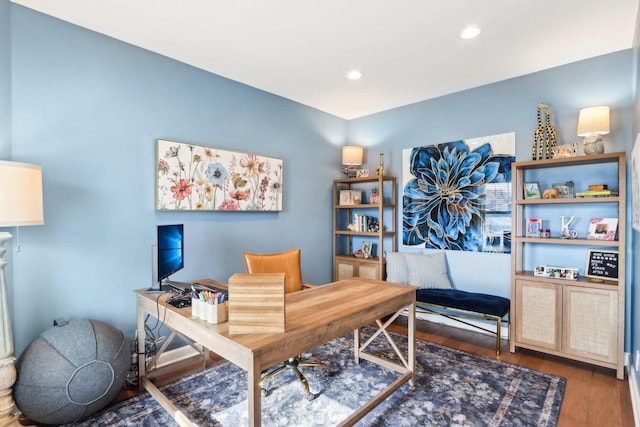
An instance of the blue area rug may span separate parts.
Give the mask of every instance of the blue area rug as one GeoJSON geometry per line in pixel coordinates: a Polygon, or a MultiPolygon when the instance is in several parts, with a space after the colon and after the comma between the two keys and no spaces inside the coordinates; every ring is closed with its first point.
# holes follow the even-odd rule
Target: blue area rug
{"type": "MultiPolygon", "coordinates": [[[[563,378],[444,347],[433,343],[417,340],[417,376],[415,389],[405,384],[356,425],[365,426],[556,426],[566,382],[563,378]]],[[[321,368],[305,368],[304,372],[316,397],[312,402],[305,399],[302,388],[291,371],[280,375],[269,382],[270,394],[262,400],[262,426],[335,426],[398,377],[397,373],[363,360],[358,366],[354,361],[352,333],[317,348],[306,354],[304,358],[321,360],[330,363],[332,375],[328,377],[321,368]]],[[[162,387],[163,392],[199,426],[220,426],[231,427],[247,425],[246,372],[227,361],[162,387]]],[[[168,413],[146,392],[106,409],[76,426],[177,426],[168,413]]],[[[368,352],[392,358],[395,354],[386,340],[378,339],[369,346],[368,352]]],[[[400,349],[406,348],[406,337],[392,333],[400,349]]],[[[366,327],[363,331],[363,342],[374,330],[366,327]]]]}

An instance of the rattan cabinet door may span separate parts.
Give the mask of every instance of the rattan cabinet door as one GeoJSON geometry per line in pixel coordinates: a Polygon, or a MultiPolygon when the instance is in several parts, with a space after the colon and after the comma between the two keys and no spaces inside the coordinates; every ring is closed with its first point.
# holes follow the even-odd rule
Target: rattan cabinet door
{"type": "Polygon", "coordinates": [[[334,269],[336,276],[334,280],[338,281],[352,278],[353,277],[359,277],[377,280],[381,280],[380,269],[378,263],[367,263],[364,261],[359,261],[355,259],[352,261],[347,261],[340,259],[336,259],[334,269]]]}
{"type": "Polygon", "coordinates": [[[566,286],[564,292],[565,303],[564,308],[564,318],[563,345],[564,351],[580,356],[610,362],[616,362],[618,301],[617,290],[591,289],[578,286],[566,286]]]}
{"type": "Polygon", "coordinates": [[[560,350],[560,336],[562,324],[562,286],[550,283],[522,280],[516,280],[516,305],[515,309],[516,321],[516,342],[541,347],[552,350],[560,350]]]}
{"type": "Polygon", "coordinates": [[[357,264],[353,262],[340,260],[336,260],[334,268],[335,275],[334,280],[336,281],[349,279],[357,276],[357,264]]]}

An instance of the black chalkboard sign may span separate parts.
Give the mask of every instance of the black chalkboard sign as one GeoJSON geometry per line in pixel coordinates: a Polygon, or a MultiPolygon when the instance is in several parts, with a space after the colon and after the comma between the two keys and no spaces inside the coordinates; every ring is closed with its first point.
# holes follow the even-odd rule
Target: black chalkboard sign
{"type": "Polygon", "coordinates": [[[589,249],[585,273],[585,277],[598,280],[618,280],[618,251],[610,251],[589,249]]]}

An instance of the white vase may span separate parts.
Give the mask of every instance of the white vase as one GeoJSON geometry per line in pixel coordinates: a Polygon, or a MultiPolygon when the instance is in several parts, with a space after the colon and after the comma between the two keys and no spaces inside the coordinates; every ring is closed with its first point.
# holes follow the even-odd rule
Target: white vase
{"type": "Polygon", "coordinates": [[[601,154],[604,153],[604,146],[602,140],[597,140],[593,141],[585,141],[584,144],[584,153],[587,155],[597,154],[601,154]]]}

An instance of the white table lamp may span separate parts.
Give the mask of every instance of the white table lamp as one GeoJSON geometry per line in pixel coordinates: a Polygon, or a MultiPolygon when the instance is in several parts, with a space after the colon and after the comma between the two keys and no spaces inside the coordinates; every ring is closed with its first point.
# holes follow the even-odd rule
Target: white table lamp
{"type": "Polygon", "coordinates": [[[352,178],[356,176],[356,169],[352,166],[363,165],[363,147],[353,146],[344,146],[342,149],[342,165],[347,166],[342,168],[343,173],[347,174],[347,178],[352,178]]]}
{"type": "Polygon", "coordinates": [[[604,147],[602,139],[602,135],[610,133],[610,108],[607,106],[597,106],[582,109],[579,113],[577,136],[584,136],[584,151],[586,155],[604,153],[604,147]]]}
{"type": "MultiPolygon", "coordinates": [[[[0,161],[0,227],[11,227],[43,224],[42,172],[40,166],[9,161],[0,161]]],[[[13,341],[4,267],[7,263],[4,259],[5,250],[4,243],[13,237],[9,232],[0,232],[0,426],[20,426],[18,421],[19,413],[12,396],[12,387],[16,380],[15,359],[13,352],[13,341]]]]}

